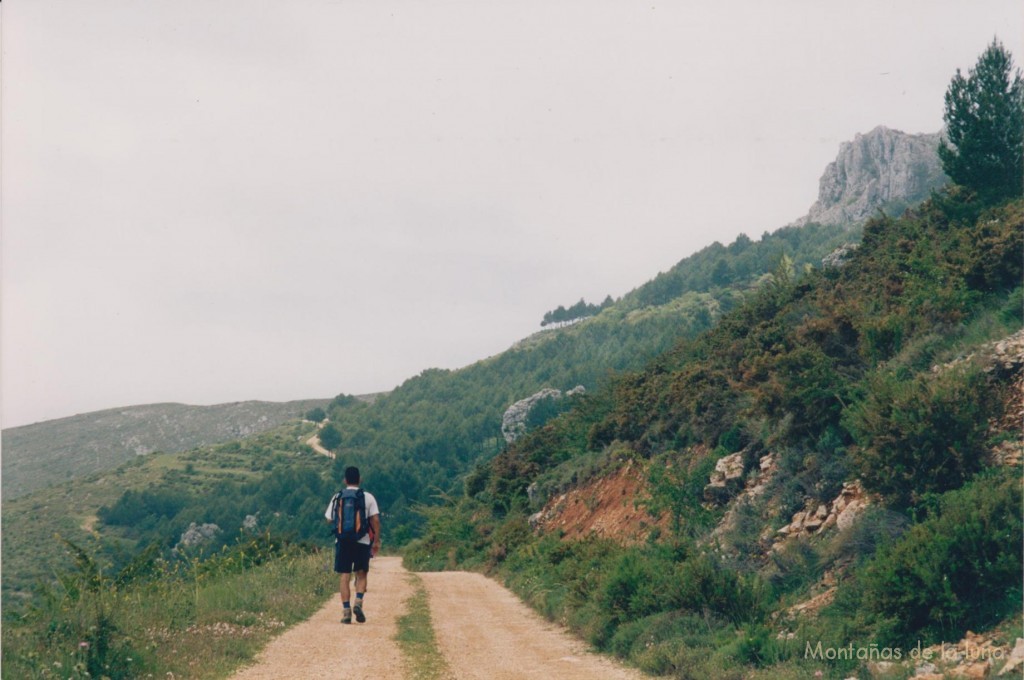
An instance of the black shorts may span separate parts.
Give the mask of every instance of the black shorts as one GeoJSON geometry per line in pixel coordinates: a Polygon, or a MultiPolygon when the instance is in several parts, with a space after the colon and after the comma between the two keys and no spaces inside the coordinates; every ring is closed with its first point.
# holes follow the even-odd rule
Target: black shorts
{"type": "Polygon", "coordinates": [[[370,545],[356,542],[343,542],[336,539],[335,548],[335,557],[334,572],[339,573],[350,573],[354,571],[369,571],[370,545]]]}

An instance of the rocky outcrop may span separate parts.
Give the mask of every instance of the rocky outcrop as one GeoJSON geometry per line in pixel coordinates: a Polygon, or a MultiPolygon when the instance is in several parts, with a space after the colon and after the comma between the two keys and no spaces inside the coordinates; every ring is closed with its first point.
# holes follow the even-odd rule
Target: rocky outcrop
{"type": "Polygon", "coordinates": [[[923,200],[934,189],[948,182],[937,154],[940,134],[910,134],[880,126],[865,134],[858,134],[853,141],[843,143],[835,161],[828,165],[819,183],[818,199],[806,216],[795,222],[796,226],[812,222],[824,224],[854,224],[872,216],[880,208],[893,207],[900,208],[923,200]]]}
{"type": "Polygon", "coordinates": [[[738,452],[725,456],[718,460],[709,480],[709,484],[705,486],[704,493],[705,500],[713,504],[724,504],[743,488],[743,480],[745,469],[742,453],[738,452]]]}
{"type": "Polygon", "coordinates": [[[988,370],[1000,374],[1013,374],[1021,370],[1024,365],[1024,329],[1006,338],[983,347],[987,350],[988,370]]]}
{"type": "Polygon", "coordinates": [[[1015,375],[1024,367],[1024,329],[1023,329],[1001,340],[987,343],[980,346],[973,352],[960,356],[953,360],[943,364],[936,364],[931,367],[931,373],[939,374],[978,357],[987,373],[994,374],[997,378],[1015,375]]]}
{"type": "Polygon", "coordinates": [[[771,465],[772,456],[762,456],[764,451],[760,444],[751,444],[738,452],[727,455],[718,460],[706,486],[703,491],[704,499],[709,505],[724,505],[741,492],[754,480],[746,480],[747,473],[756,466],[760,466],[763,474],[766,465],[771,465]]]}
{"type": "MultiPolygon", "coordinates": [[[[527,432],[527,422],[530,412],[537,403],[545,399],[561,399],[564,394],[558,389],[546,388],[528,397],[516,402],[509,407],[503,415],[501,429],[505,441],[510,444],[527,432]]],[[[585,392],[585,388],[580,385],[566,392],[564,396],[571,397],[585,392]]]]}
{"type": "Polygon", "coordinates": [[[192,521],[187,530],[180,536],[180,540],[173,550],[178,551],[194,547],[201,546],[213,540],[222,530],[218,525],[210,523],[206,523],[199,525],[192,521]]]}
{"type": "Polygon", "coordinates": [[[823,268],[825,269],[842,267],[847,261],[853,252],[857,249],[858,245],[853,243],[848,243],[840,246],[824,257],[821,262],[823,268]]]}
{"type": "MultiPolygon", "coordinates": [[[[916,659],[911,659],[914,680],[943,680],[947,678],[961,678],[1020,677],[1021,668],[1024,663],[1024,638],[1017,638],[1014,647],[997,643],[990,634],[978,634],[968,630],[963,639],[956,643],[945,642],[919,650],[916,659]]],[[[901,664],[905,669],[908,664],[901,664]]]]}
{"type": "Polygon", "coordinates": [[[850,527],[859,513],[871,503],[859,480],[844,483],[842,489],[836,499],[827,503],[820,503],[796,513],[789,524],[778,530],[781,539],[772,548],[777,550],[787,538],[816,535],[834,526],[841,530],[850,527]]]}
{"type": "MultiPolygon", "coordinates": [[[[729,534],[736,530],[744,505],[758,500],[765,492],[769,483],[778,470],[777,457],[775,453],[768,453],[758,458],[756,468],[751,468],[745,475],[739,495],[732,499],[722,519],[712,532],[710,538],[718,542],[719,549],[727,549],[729,534]]],[[[737,453],[719,460],[733,459],[724,464],[721,470],[717,469],[711,475],[711,483],[704,488],[705,500],[721,497],[723,488],[735,488],[737,469],[737,456],[742,462],[742,453],[737,453]]],[[[764,540],[770,540],[770,535],[764,540]]],[[[710,502],[708,507],[715,504],[710,502]]]]}

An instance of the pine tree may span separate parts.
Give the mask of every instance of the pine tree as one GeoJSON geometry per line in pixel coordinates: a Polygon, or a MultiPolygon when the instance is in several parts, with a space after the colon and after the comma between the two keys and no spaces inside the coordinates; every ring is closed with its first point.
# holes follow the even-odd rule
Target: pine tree
{"type": "Polygon", "coordinates": [[[965,78],[958,69],[946,92],[944,117],[947,140],[940,143],[939,152],[945,172],[956,183],[974,190],[986,200],[996,201],[1024,194],[1024,92],[1020,70],[1013,68],[1012,55],[995,38],[965,78]]]}

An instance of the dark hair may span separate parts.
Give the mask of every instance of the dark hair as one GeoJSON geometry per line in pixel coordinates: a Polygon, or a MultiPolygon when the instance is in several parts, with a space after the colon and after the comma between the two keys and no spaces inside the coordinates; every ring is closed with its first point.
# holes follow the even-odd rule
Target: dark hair
{"type": "Polygon", "coordinates": [[[360,473],[358,468],[353,466],[348,466],[345,471],[345,483],[353,485],[358,485],[360,481],[360,473]]]}

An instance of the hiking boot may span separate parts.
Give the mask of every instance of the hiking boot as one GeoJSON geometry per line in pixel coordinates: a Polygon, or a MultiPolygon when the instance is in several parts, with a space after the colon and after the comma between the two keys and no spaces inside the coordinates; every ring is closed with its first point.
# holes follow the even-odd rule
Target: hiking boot
{"type": "Polygon", "coordinates": [[[352,609],[355,615],[356,621],[360,623],[365,623],[366,619],[361,606],[357,604],[352,609]]]}
{"type": "Polygon", "coordinates": [[[343,624],[352,624],[352,613],[351,609],[345,609],[343,615],[340,622],[343,624]]]}

